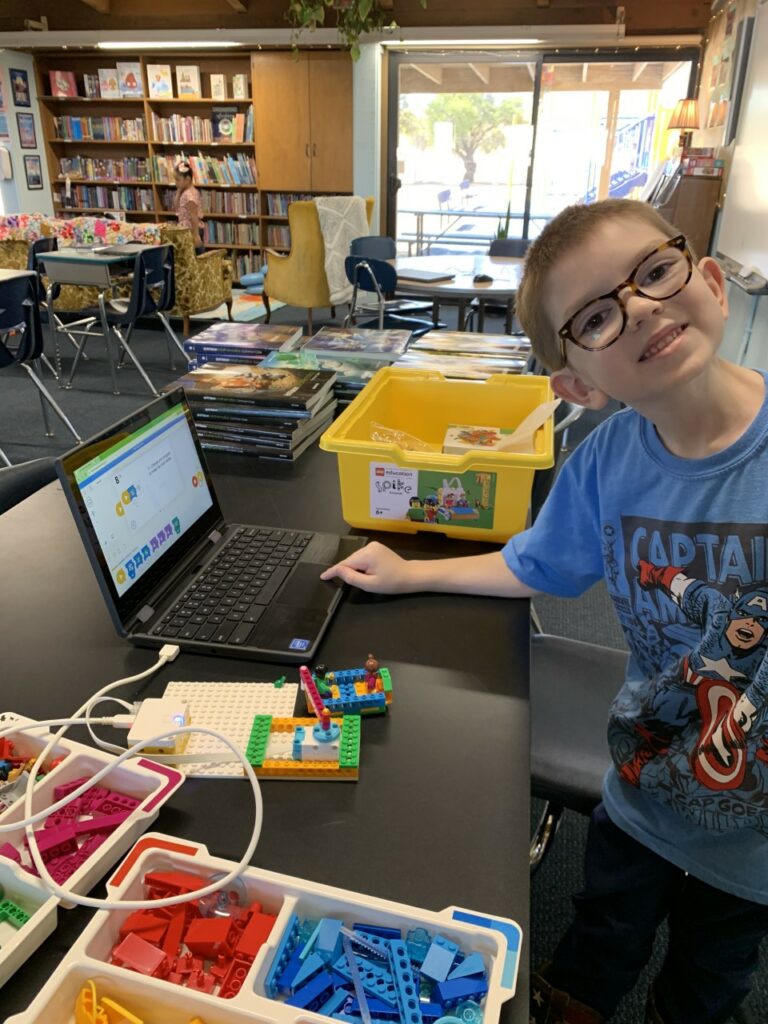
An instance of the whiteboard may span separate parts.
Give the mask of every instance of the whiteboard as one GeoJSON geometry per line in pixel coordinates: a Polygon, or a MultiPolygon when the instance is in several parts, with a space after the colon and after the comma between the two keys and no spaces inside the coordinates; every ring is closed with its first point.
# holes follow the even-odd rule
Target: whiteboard
{"type": "Polygon", "coordinates": [[[768,277],[768,2],[762,2],[758,9],[753,35],[749,62],[743,94],[734,154],[718,234],[717,251],[745,266],[756,268],[764,278],[768,277]]]}

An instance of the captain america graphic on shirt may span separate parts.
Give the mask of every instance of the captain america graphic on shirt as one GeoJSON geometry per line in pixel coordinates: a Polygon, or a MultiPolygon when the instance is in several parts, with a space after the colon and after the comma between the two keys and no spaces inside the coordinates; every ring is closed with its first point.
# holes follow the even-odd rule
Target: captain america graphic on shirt
{"type": "Polygon", "coordinates": [[[680,524],[640,524],[634,520],[622,522],[626,578],[616,584],[630,599],[612,593],[625,621],[631,615],[635,622],[633,650],[638,661],[645,660],[646,679],[627,682],[612,706],[608,738],[617,772],[625,782],[651,793],[692,821],[718,831],[750,826],[768,835],[768,584],[753,571],[757,563],[763,564],[764,537],[756,544],[752,525],[737,542],[739,527],[688,526],[682,535],[680,524]],[[709,537],[708,547],[694,547],[695,538],[709,537]],[[688,556],[670,563],[669,552],[688,556]],[[759,559],[749,558],[757,550],[759,559]]]}

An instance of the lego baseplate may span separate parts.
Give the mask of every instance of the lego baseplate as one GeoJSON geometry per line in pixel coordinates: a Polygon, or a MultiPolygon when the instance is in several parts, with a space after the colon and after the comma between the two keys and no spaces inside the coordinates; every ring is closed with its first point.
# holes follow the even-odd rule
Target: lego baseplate
{"type": "Polygon", "coordinates": [[[357,781],[359,774],[360,740],[360,715],[346,715],[336,723],[335,735],[326,739],[315,718],[276,718],[259,714],[254,718],[252,731],[247,746],[247,757],[258,777],[311,780],[357,781]]]}
{"type": "MultiPolygon", "coordinates": [[[[164,696],[189,706],[191,724],[213,729],[225,735],[242,751],[246,752],[255,716],[262,715],[288,719],[294,712],[298,688],[298,683],[252,683],[194,682],[174,681],[168,683],[164,696]]],[[[201,754],[200,762],[178,764],[178,770],[190,777],[210,777],[243,778],[244,772],[241,762],[206,762],[206,755],[214,753],[220,755],[224,748],[213,737],[191,733],[185,755],[201,754]]]]}

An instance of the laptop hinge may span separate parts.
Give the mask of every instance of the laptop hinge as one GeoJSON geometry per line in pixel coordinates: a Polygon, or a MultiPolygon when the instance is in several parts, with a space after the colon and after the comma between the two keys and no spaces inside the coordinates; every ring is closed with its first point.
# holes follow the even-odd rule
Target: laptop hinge
{"type": "Polygon", "coordinates": [[[151,605],[145,605],[138,611],[136,616],[141,623],[146,623],[155,615],[155,610],[151,605]]]}
{"type": "Polygon", "coordinates": [[[208,539],[210,543],[215,544],[219,542],[222,538],[222,534],[217,530],[214,529],[209,535],[208,539]]]}

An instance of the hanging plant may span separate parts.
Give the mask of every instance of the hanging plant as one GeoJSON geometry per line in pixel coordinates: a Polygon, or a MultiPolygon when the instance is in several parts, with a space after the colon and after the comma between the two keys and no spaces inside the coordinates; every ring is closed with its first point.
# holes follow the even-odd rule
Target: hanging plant
{"type": "MultiPolygon", "coordinates": [[[[291,0],[285,16],[293,30],[292,40],[295,49],[304,30],[312,31],[326,24],[326,11],[330,10],[335,16],[335,24],[341,39],[349,48],[351,58],[356,61],[360,56],[359,38],[365,34],[378,32],[385,28],[396,29],[398,25],[391,17],[389,12],[382,9],[377,0],[291,0]]],[[[427,0],[420,0],[421,7],[426,8],[427,0]]]]}

